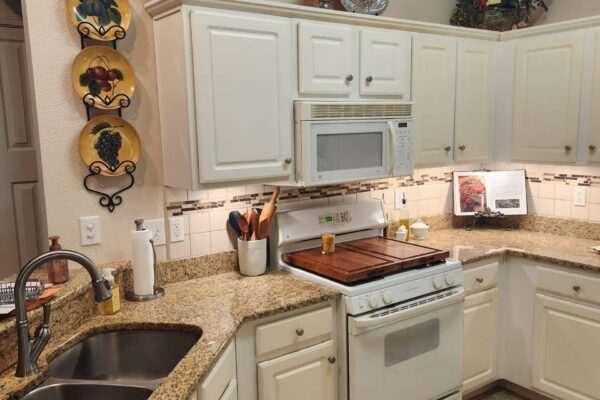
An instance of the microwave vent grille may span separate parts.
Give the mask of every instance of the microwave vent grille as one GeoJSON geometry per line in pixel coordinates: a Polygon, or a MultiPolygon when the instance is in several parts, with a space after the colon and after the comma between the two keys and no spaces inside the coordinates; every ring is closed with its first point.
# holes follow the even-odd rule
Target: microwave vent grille
{"type": "Polygon", "coordinates": [[[403,117],[412,117],[412,104],[326,104],[321,103],[311,105],[311,118],[316,119],[354,118],[380,118],[403,117]]]}

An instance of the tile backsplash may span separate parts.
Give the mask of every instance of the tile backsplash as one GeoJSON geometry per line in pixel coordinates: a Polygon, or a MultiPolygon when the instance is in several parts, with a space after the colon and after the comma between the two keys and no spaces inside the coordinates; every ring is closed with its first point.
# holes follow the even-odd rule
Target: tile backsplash
{"type": "MultiPolygon", "coordinates": [[[[592,222],[600,222],[600,168],[589,168],[549,165],[504,163],[494,162],[459,165],[415,170],[412,176],[306,188],[282,188],[278,206],[279,210],[287,210],[350,203],[372,198],[383,199],[389,219],[398,217],[394,206],[396,188],[403,188],[411,218],[425,217],[452,213],[452,171],[525,169],[527,173],[527,191],[529,214],[574,219],[592,222]],[[580,207],[572,205],[575,186],[587,186],[586,206],[580,207]]],[[[184,216],[185,241],[169,244],[171,259],[217,253],[233,249],[237,239],[227,227],[228,213],[233,210],[244,212],[251,207],[260,207],[272,195],[272,185],[247,185],[211,190],[193,191],[165,188],[167,216],[184,216]]]]}

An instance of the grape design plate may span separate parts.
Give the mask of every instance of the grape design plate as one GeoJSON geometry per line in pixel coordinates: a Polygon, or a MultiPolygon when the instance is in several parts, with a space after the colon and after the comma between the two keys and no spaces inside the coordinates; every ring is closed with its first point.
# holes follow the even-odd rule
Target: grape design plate
{"type": "Polygon", "coordinates": [[[97,164],[101,170],[100,174],[108,176],[117,176],[125,174],[125,165],[120,165],[125,161],[131,161],[135,163],[139,161],[141,150],[141,144],[139,136],[133,127],[127,121],[115,116],[99,116],[92,119],[85,125],[80,134],[79,141],[79,152],[84,163],[89,166],[96,161],[103,162],[97,164]]]}
{"type": "Polygon", "coordinates": [[[77,26],[80,33],[93,39],[104,41],[111,41],[124,38],[131,22],[132,13],[128,0],[66,0],[67,9],[69,18],[74,25],[77,26]]]}
{"type": "Polygon", "coordinates": [[[81,51],[74,61],[72,67],[72,83],[76,92],[88,106],[103,109],[115,109],[128,106],[135,90],[136,80],[134,70],[127,60],[118,52],[106,46],[92,46],[81,51]]]}

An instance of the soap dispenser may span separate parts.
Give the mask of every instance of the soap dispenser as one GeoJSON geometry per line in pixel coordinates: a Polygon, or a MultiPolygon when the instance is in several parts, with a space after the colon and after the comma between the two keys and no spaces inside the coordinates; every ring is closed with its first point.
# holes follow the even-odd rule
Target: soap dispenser
{"type": "Polygon", "coordinates": [[[120,311],[121,308],[119,287],[115,283],[115,279],[113,274],[115,270],[111,268],[104,268],[103,273],[104,277],[110,285],[112,297],[109,299],[102,302],[98,305],[100,314],[109,315],[115,314],[120,311]]]}

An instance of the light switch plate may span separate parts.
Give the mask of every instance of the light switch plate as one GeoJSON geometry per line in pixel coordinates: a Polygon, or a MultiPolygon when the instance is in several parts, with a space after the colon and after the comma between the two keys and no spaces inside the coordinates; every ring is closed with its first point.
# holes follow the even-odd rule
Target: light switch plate
{"type": "Polygon", "coordinates": [[[169,217],[169,230],[170,242],[172,243],[184,241],[185,237],[184,226],[184,220],[182,216],[175,217],[169,217]]]}
{"type": "Polygon", "coordinates": [[[145,228],[152,231],[152,237],[153,243],[157,246],[166,244],[165,223],[164,219],[156,219],[152,220],[145,220],[145,228]]]}
{"type": "Polygon", "coordinates": [[[395,191],[395,210],[402,210],[406,207],[405,206],[402,201],[405,196],[405,192],[403,188],[397,188],[395,191]]]}
{"type": "Polygon", "coordinates": [[[80,237],[82,246],[87,246],[99,244],[101,243],[101,232],[100,221],[99,216],[91,216],[87,217],[80,217],[80,237]]]}
{"type": "Polygon", "coordinates": [[[574,188],[573,203],[574,206],[585,207],[586,203],[587,187],[583,186],[578,186],[574,188]]]}

